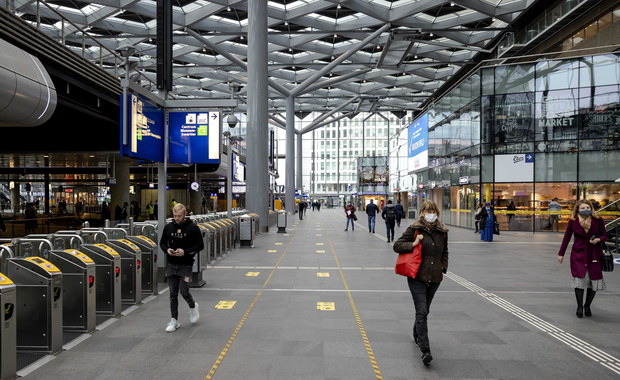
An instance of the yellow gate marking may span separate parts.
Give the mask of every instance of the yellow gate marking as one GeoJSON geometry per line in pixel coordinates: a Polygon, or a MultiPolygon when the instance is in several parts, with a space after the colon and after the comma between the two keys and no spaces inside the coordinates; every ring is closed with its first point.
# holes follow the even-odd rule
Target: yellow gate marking
{"type": "Polygon", "coordinates": [[[317,310],[326,311],[335,311],[335,303],[333,302],[317,302],[317,310]]]}
{"type": "Polygon", "coordinates": [[[323,234],[315,234],[315,236],[319,237],[323,236],[323,234]]]}
{"type": "Polygon", "coordinates": [[[283,243],[279,242],[274,244],[276,245],[280,246],[278,245],[283,245],[283,243]]]}
{"type": "Polygon", "coordinates": [[[330,277],[330,273],[328,272],[317,272],[317,277],[330,277]]]}
{"type": "Polygon", "coordinates": [[[268,250],[268,253],[276,253],[279,251],[277,250],[268,250]]]}
{"type": "Polygon", "coordinates": [[[261,273],[259,272],[247,272],[245,276],[251,277],[255,277],[259,275],[261,273]]]}
{"type": "Polygon", "coordinates": [[[316,250],[316,253],[325,253],[325,250],[316,250]]]}
{"type": "Polygon", "coordinates": [[[232,309],[237,302],[238,301],[219,301],[217,305],[214,306],[215,309],[219,309],[223,310],[232,309]]]}
{"type": "Polygon", "coordinates": [[[322,246],[325,244],[323,243],[316,243],[317,246],[322,246]]]}

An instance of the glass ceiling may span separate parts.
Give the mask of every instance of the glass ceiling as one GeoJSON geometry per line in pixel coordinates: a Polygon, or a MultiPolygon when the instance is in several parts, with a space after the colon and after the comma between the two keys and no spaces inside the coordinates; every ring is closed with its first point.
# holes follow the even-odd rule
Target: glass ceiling
{"type": "MultiPolygon", "coordinates": [[[[348,113],[383,111],[414,111],[439,88],[479,54],[488,53],[520,14],[539,0],[297,0],[269,0],[268,5],[268,66],[270,81],[290,91],[346,53],[348,57],[313,83],[309,89],[296,97],[295,109],[302,112],[329,111],[353,99],[341,112],[348,113]],[[390,27],[365,44],[361,42],[388,23],[390,27]]],[[[172,0],[174,12],[173,87],[172,96],[176,98],[231,98],[231,81],[241,85],[239,111],[245,112],[245,84],[248,74],[231,59],[229,54],[247,63],[248,0],[172,0]],[[186,27],[201,35],[203,42],[187,32],[186,27]]],[[[40,30],[117,77],[124,76],[124,62],[112,53],[120,47],[131,45],[136,47],[136,52],[130,59],[137,70],[129,74],[144,87],[156,92],[156,0],[100,0],[96,1],[40,0],[40,30]]],[[[13,12],[27,22],[36,25],[37,0],[15,0],[9,2],[13,12]]],[[[270,87],[270,113],[285,113],[286,95],[270,87]]]]}

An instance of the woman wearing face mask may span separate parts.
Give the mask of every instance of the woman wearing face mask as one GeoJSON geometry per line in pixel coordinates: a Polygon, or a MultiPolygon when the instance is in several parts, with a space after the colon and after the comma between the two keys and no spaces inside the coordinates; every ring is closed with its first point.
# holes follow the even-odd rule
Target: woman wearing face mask
{"type": "Polygon", "coordinates": [[[479,222],[481,234],[481,240],[486,241],[493,241],[494,228],[495,224],[495,218],[494,209],[491,205],[490,202],[486,202],[479,213],[480,217],[480,222],[479,222]]]}
{"type": "Polygon", "coordinates": [[[432,360],[428,335],[427,318],[433,298],[443,278],[443,273],[447,273],[448,263],[448,229],[438,219],[439,211],[435,203],[431,201],[424,201],[420,211],[420,218],[412,223],[398,240],[393,244],[393,250],[399,254],[412,252],[415,246],[422,243],[422,260],[415,278],[407,277],[408,286],[411,292],[415,308],[415,320],[413,330],[414,343],[422,350],[422,360],[424,364],[429,364],[432,360]]]}
{"type": "Polygon", "coordinates": [[[587,317],[592,315],[590,307],[597,291],[606,289],[601,268],[601,260],[602,250],[599,244],[607,239],[604,221],[598,217],[590,202],[586,200],[578,200],[569,220],[563,240],[557,256],[559,263],[563,262],[565,252],[572,236],[574,236],[574,241],[570,257],[570,267],[573,278],[572,285],[574,289],[577,303],[576,316],[581,319],[585,313],[587,317]],[[584,305],[584,289],[587,289],[586,299],[584,305]]]}

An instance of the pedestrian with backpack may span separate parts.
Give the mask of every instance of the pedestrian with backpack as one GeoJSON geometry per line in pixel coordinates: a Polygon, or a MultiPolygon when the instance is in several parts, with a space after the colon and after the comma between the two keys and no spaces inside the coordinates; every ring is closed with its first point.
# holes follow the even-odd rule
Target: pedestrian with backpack
{"type": "Polygon", "coordinates": [[[381,215],[384,220],[386,224],[387,234],[387,243],[393,242],[394,238],[394,232],[396,220],[396,210],[393,204],[392,205],[392,200],[388,200],[387,204],[383,210],[381,215]]]}

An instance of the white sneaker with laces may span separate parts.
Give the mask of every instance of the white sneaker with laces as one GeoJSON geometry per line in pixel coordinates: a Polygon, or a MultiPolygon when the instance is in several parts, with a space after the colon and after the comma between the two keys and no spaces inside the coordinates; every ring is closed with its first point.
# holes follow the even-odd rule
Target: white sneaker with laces
{"type": "Polygon", "coordinates": [[[181,326],[177,319],[173,318],[172,318],[170,322],[168,323],[166,328],[165,331],[168,332],[173,332],[181,326]]]}
{"type": "Polygon", "coordinates": [[[198,303],[195,302],[195,306],[194,308],[190,308],[189,313],[189,319],[192,324],[196,323],[198,321],[199,317],[199,307],[198,303]]]}

